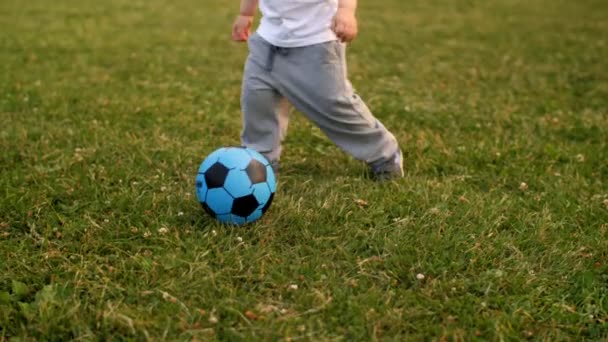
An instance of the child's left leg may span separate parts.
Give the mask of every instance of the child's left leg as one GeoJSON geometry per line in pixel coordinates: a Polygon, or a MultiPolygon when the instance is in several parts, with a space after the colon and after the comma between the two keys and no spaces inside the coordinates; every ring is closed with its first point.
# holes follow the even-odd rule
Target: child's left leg
{"type": "Polygon", "coordinates": [[[357,159],[367,162],[378,177],[383,179],[403,176],[401,152],[395,137],[381,122],[374,117],[363,101],[354,91],[346,76],[346,63],[344,46],[336,41],[306,47],[287,49],[284,53],[276,55],[274,61],[274,76],[277,81],[279,91],[300,111],[312,121],[339,147],[357,159]]]}

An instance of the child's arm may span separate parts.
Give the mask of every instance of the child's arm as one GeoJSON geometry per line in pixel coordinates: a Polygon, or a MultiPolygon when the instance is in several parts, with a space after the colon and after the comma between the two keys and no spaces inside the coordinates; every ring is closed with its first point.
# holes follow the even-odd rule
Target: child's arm
{"type": "Polygon", "coordinates": [[[332,25],[332,29],[340,40],[343,42],[350,42],[356,38],[358,32],[356,15],[357,4],[357,0],[339,0],[339,4],[337,12],[332,25]]]}
{"type": "Polygon", "coordinates": [[[253,20],[258,4],[258,0],[241,0],[240,5],[240,11],[233,25],[232,34],[232,39],[235,41],[246,41],[249,37],[251,33],[251,28],[253,24],[253,20]]]}

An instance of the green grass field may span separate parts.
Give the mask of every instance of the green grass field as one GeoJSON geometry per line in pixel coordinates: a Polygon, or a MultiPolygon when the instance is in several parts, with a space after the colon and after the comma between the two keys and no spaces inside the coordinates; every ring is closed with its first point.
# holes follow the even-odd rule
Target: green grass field
{"type": "Polygon", "coordinates": [[[397,135],[405,151],[407,175],[402,181],[378,184],[365,178],[365,166],[343,154],[299,114],[294,113],[285,149],[274,206],[260,222],[240,229],[221,226],[205,216],[194,196],[194,178],[202,158],[220,146],[237,145],[240,130],[239,91],[246,46],[228,41],[238,1],[4,0],[0,3],[0,302],[0,341],[58,340],[346,340],[599,340],[608,339],[608,3],[603,0],[468,0],[360,1],[360,37],[349,49],[350,78],[378,117],[397,135]]]}

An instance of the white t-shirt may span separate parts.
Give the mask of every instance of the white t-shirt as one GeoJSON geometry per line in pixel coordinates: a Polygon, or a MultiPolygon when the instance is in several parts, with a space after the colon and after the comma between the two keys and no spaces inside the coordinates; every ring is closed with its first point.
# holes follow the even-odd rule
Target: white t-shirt
{"type": "Polygon", "coordinates": [[[298,47],[311,45],[336,40],[338,39],[331,29],[332,20],[337,11],[338,5],[338,0],[260,0],[259,5],[262,16],[261,22],[257,32],[260,36],[275,46],[284,47],[298,47]]]}

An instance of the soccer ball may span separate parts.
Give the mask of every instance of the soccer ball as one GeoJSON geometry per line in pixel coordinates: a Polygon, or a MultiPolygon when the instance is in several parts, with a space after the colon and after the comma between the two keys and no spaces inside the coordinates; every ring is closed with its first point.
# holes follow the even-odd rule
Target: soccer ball
{"type": "Polygon", "coordinates": [[[257,152],[251,149],[242,147],[229,147],[219,149],[210,154],[201,164],[196,179],[196,191],[197,197],[204,211],[222,223],[239,225],[256,221],[267,211],[271,204],[276,190],[276,184],[274,172],[267,159],[257,152]]]}

